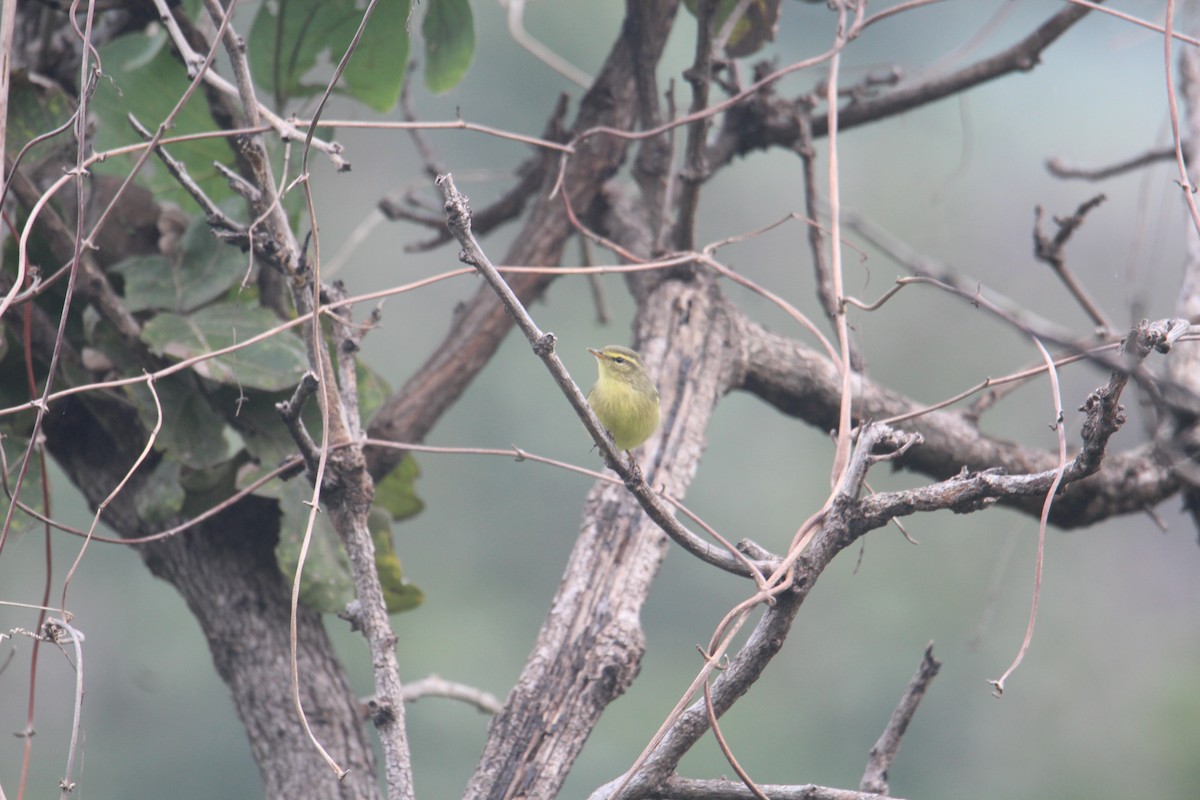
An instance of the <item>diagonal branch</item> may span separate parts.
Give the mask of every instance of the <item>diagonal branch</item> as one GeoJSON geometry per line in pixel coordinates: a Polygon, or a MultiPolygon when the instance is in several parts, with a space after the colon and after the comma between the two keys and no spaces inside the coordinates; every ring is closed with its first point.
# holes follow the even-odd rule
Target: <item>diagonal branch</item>
{"type": "Polygon", "coordinates": [[[709,708],[719,718],[756,683],[769,663],[782,648],[797,613],[818,578],[836,554],[853,542],[858,535],[850,526],[867,471],[878,458],[873,452],[877,445],[894,450],[904,448],[906,439],[884,426],[867,426],[861,433],[828,511],[820,522],[820,528],[796,564],[791,586],[775,596],[775,603],[768,606],[744,644],[712,683],[709,699],[701,698],[675,719],[650,755],[629,774],[604,785],[591,796],[591,800],[632,800],[636,798],[664,796],[661,787],[674,773],[679,762],[709,728],[709,708]]]}
{"type": "MultiPolygon", "coordinates": [[[[914,86],[896,90],[861,102],[852,102],[838,110],[838,127],[845,130],[908,111],[921,106],[965,91],[981,84],[1015,72],[1030,71],[1036,67],[1043,52],[1069,29],[1087,15],[1091,9],[1074,5],[1067,5],[1023,39],[1004,51],[949,74],[914,86]]],[[[816,116],[812,122],[813,136],[824,136],[828,131],[828,116],[816,116]]]]}
{"type": "MultiPolygon", "coordinates": [[[[1004,51],[951,73],[922,83],[888,92],[865,100],[855,99],[838,109],[838,126],[843,131],[900,114],[962,92],[1008,74],[1035,69],[1044,51],[1090,11],[1086,7],[1070,5],[1063,8],[1023,39],[1004,51]]],[[[714,170],[751,151],[776,146],[792,149],[799,145],[801,138],[800,116],[808,113],[808,103],[803,100],[789,100],[775,97],[765,90],[760,98],[739,105],[736,112],[728,116],[710,149],[709,164],[714,170]]],[[[811,120],[811,135],[815,138],[827,136],[829,119],[827,115],[814,115],[811,120]]]]}
{"type": "Polygon", "coordinates": [[[933,679],[939,672],[942,663],[933,656],[932,642],[924,652],[922,660],[883,732],[870,751],[868,764],[860,782],[860,791],[882,794],[889,793],[888,771],[898,752],[903,737],[933,679]]]}
{"type": "Polygon", "coordinates": [[[1063,218],[1057,217],[1053,218],[1059,230],[1053,237],[1048,236],[1041,230],[1042,210],[1040,205],[1035,208],[1034,253],[1035,257],[1050,266],[1096,325],[1103,330],[1111,329],[1111,325],[1097,304],[1067,266],[1064,250],[1067,243],[1073,234],[1082,224],[1087,214],[1106,200],[1106,195],[1099,194],[1081,204],[1073,215],[1063,218]]]}
{"type": "MultiPolygon", "coordinates": [[[[455,403],[499,347],[513,323],[489,287],[484,286],[454,314],[451,331],[412,378],[376,412],[369,426],[369,436],[397,441],[421,441],[449,407],[455,403]]],[[[626,22],[595,83],[583,98],[573,129],[577,131],[603,125],[629,130],[636,122],[638,70],[657,63],[673,21],[678,0],[629,3],[626,22]]],[[[557,175],[551,174],[541,183],[530,215],[502,263],[540,266],[559,264],[566,241],[573,233],[561,198],[548,196],[557,175]]],[[[603,184],[624,160],[628,142],[618,137],[596,137],[580,144],[568,161],[565,184],[573,209],[589,209],[603,184]]],[[[512,276],[507,283],[524,305],[544,293],[555,276],[530,274],[512,276]]],[[[373,451],[368,454],[371,473],[378,478],[397,463],[402,453],[373,451]]]]}

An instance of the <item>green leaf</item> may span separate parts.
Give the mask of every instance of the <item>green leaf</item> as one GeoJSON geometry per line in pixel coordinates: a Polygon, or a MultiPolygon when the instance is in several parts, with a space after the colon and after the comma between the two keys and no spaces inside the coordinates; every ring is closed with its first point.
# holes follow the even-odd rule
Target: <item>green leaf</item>
{"type": "MultiPolygon", "coordinates": [[[[725,42],[724,51],[731,58],[745,57],[759,51],[766,43],[774,40],[780,16],[780,0],[753,0],[747,4],[725,42]]],[[[714,38],[722,31],[726,21],[731,13],[739,4],[739,0],[720,0],[711,21],[711,27],[714,38]]],[[[684,5],[695,17],[699,0],[684,0],[684,5]]]]}
{"type": "Polygon", "coordinates": [[[124,276],[124,295],[127,307],[132,311],[159,310],[182,312],[191,311],[220,297],[240,280],[247,267],[246,257],[238,250],[216,240],[203,218],[195,217],[191,221],[180,243],[180,251],[169,258],[163,255],[136,256],[117,263],[112,270],[124,276]]]}
{"type": "MultiPolygon", "coordinates": [[[[320,613],[338,613],[356,596],[348,558],[340,541],[325,515],[317,514],[302,573],[300,595],[303,602],[320,613]]],[[[387,512],[374,507],[370,513],[368,524],[376,552],[375,562],[389,614],[413,609],[424,600],[420,589],[404,580],[401,563],[396,555],[387,512]]],[[[282,512],[280,539],[276,549],[276,556],[281,569],[290,582],[294,579],[309,513],[310,487],[302,479],[284,483],[280,495],[280,504],[282,512]]]]}
{"type": "MultiPolygon", "coordinates": [[[[228,446],[225,436],[225,420],[214,411],[207,396],[199,390],[194,376],[187,374],[177,374],[156,380],[154,386],[162,411],[162,425],[155,441],[155,448],[186,467],[198,469],[214,466],[227,458],[228,446]]],[[[133,403],[145,428],[150,431],[157,422],[158,412],[149,388],[144,382],[125,387],[127,395],[133,403]]]]}
{"type": "Polygon", "coordinates": [[[473,18],[468,0],[430,0],[422,25],[422,34],[425,44],[426,63],[425,80],[428,90],[437,93],[444,92],[456,86],[465,75],[471,63],[475,47],[475,36],[473,18]]]}
{"type": "Polygon", "coordinates": [[[273,93],[277,108],[281,109],[290,98],[309,95],[317,88],[301,84],[302,77],[316,66],[318,55],[328,48],[328,40],[335,28],[352,22],[353,3],[342,0],[275,0],[261,5],[253,23],[247,43],[249,63],[255,79],[273,93]]]}
{"type": "Polygon", "coordinates": [[[405,453],[404,458],[376,485],[375,504],[391,514],[392,519],[399,521],[415,515],[423,509],[423,502],[416,494],[414,488],[415,481],[421,471],[411,453],[405,453]]]}
{"type": "MultiPolygon", "coordinates": [[[[162,425],[155,441],[155,448],[183,467],[191,469],[204,469],[218,464],[228,456],[227,423],[214,409],[211,398],[202,391],[197,376],[187,373],[178,373],[155,380],[154,387],[162,412],[162,425]]],[[[135,373],[141,366],[138,357],[118,336],[111,326],[102,322],[98,314],[89,307],[82,316],[85,340],[111,361],[119,373],[135,373]]],[[[150,431],[158,421],[158,411],[150,390],[144,382],[124,387],[124,392],[134,407],[144,428],[150,431]]]]}
{"type": "Polygon", "coordinates": [[[135,501],[139,519],[152,525],[160,524],[177,516],[183,507],[185,492],[180,483],[180,464],[168,458],[162,458],[139,488],[135,501]]]}
{"type": "Polygon", "coordinates": [[[392,614],[414,609],[424,601],[424,594],[418,587],[404,580],[401,562],[395,552],[390,520],[388,512],[374,506],[370,511],[368,524],[374,545],[376,570],[381,584],[387,611],[392,614]]]}
{"type": "MultiPolygon", "coordinates": [[[[307,606],[321,613],[338,613],[356,596],[348,558],[326,515],[317,513],[313,530],[301,577],[300,598],[307,606]]],[[[294,479],[283,483],[279,501],[282,514],[279,543],[276,548],[276,556],[280,567],[289,582],[294,581],[310,509],[307,504],[311,499],[311,487],[303,479],[294,479]]]]}
{"type": "MultiPolygon", "coordinates": [[[[363,10],[355,0],[275,0],[261,6],[251,29],[248,45],[251,67],[256,79],[274,94],[277,106],[283,108],[291,98],[309,96],[324,90],[324,82],[303,80],[317,66],[320,55],[326,54],[329,61],[336,64],[349,46],[360,23],[363,10]]],[[[387,111],[395,105],[402,87],[408,44],[406,25],[409,3],[405,0],[389,0],[378,4],[342,77],[346,92],[379,111],[387,111]]]]}
{"type": "MultiPolygon", "coordinates": [[[[101,79],[89,108],[98,118],[94,145],[97,152],[142,141],[129,125],[125,115],[132,112],[151,133],[162,123],[190,84],[185,69],[165,45],[166,33],[161,31],[151,37],[140,32],[119,37],[99,48],[105,77],[101,79]]],[[[169,145],[168,152],[186,163],[190,174],[210,198],[219,201],[234,196],[226,179],[216,171],[213,162],[231,162],[233,153],[223,137],[217,137],[169,145]]],[[[169,136],[215,131],[219,129],[208,110],[202,91],[196,91],[175,118],[169,136]]],[[[191,202],[190,197],[156,159],[150,158],[139,173],[140,182],[152,191],[159,200],[172,200],[185,206],[191,202]]],[[[94,170],[99,174],[123,176],[127,174],[136,156],[121,156],[95,165],[94,170]]]]}
{"type": "MultiPolygon", "coordinates": [[[[291,392],[238,391],[228,386],[216,390],[218,408],[236,406],[237,412],[230,422],[244,443],[246,455],[253,465],[239,465],[236,483],[238,489],[246,487],[299,452],[297,446],[282,420],[276,404],[291,397],[291,392]]],[[[305,404],[302,414],[302,423],[314,438],[319,440],[323,416],[315,399],[305,404]]],[[[261,487],[254,493],[260,496],[278,498],[280,482],[275,481],[261,487]]]]}
{"type": "MultiPolygon", "coordinates": [[[[8,101],[6,143],[7,156],[12,161],[25,145],[35,138],[57,128],[67,121],[73,112],[71,100],[63,89],[53,82],[32,83],[26,73],[22,71],[12,73],[8,101]]],[[[26,153],[20,168],[28,172],[36,172],[51,165],[60,170],[62,163],[73,163],[75,159],[75,146],[71,137],[65,134],[50,142],[43,142],[26,153]]]]}
{"type": "Polygon", "coordinates": [[[375,412],[392,393],[391,388],[385,379],[359,358],[356,362],[356,378],[358,393],[360,419],[364,426],[368,422],[375,412]]]}
{"type": "MultiPolygon", "coordinates": [[[[161,312],[143,327],[142,339],[155,353],[180,360],[196,357],[250,339],[279,325],[279,320],[270,310],[259,307],[243,307],[231,302],[223,302],[203,308],[189,315],[161,312]]],[[[199,362],[193,368],[200,376],[227,385],[278,391],[295,385],[307,363],[304,345],[291,331],[283,331],[260,342],[229,354],[199,362]]]]}
{"type": "MultiPolygon", "coordinates": [[[[296,443],[288,432],[275,404],[288,396],[282,393],[247,392],[240,398],[232,389],[226,389],[221,395],[228,395],[227,401],[237,403],[237,415],[233,423],[249,454],[266,471],[274,468],[297,451],[296,443]]],[[[260,475],[244,472],[239,479],[239,487],[245,486],[260,475]]],[[[316,411],[316,425],[320,424],[319,407],[316,411]]],[[[272,493],[266,496],[278,496],[272,493]]],[[[316,406],[315,402],[308,405],[316,406]]]]}
{"type": "MultiPolygon", "coordinates": [[[[43,460],[36,449],[30,456],[29,466],[18,497],[24,505],[44,514],[45,508],[40,476],[43,460]]],[[[3,449],[8,469],[5,477],[10,491],[15,485],[25,451],[30,445],[29,439],[18,436],[6,435],[0,441],[0,445],[3,449]]],[[[19,535],[43,526],[42,522],[31,516],[21,509],[16,509],[12,518],[11,535],[19,535]]],[[[8,496],[0,493],[0,516],[7,512],[9,503],[8,496]]]]}
{"type": "Polygon", "coordinates": [[[186,468],[180,471],[180,485],[186,494],[180,514],[185,518],[198,516],[216,505],[229,499],[235,492],[238,472],[250,459],[245,450],[239,450],[229,458],[211,467],[202,469],[186,468]]]}
{"type": "MultiPolygon", "coordinates": [[[[407,27],[410,4],[407,0],[388,0],[377,5],[342,77],[346,93],[366,104],[377,112],[384,113],[395,107],[402,91],[408,58],[409,42],[407,27]]],[[[334,39],[331,43],[335,63],[350,45],[355,28],[350,28],[342,40],[334,39]]]]}

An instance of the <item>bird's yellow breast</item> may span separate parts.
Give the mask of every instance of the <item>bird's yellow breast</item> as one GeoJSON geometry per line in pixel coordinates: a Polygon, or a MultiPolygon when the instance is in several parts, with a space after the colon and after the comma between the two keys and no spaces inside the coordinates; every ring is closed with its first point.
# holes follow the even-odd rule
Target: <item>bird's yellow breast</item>
{"type": "Polygon", "coordinates": [[[659,396],[652,384],[639,386],[612,376],[602,376],[589,393],[588,400],[597,417],[613,436],[614,442],[619,450],[631,450],[645,441],[657,429],[660,419],[659,396]]]}

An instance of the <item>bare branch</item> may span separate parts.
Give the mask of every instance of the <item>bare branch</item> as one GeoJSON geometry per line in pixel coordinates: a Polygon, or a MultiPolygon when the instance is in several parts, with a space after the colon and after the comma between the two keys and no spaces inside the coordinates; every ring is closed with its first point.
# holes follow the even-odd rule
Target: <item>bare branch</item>
{"type": "MultiPolygon", "coordinates": [[[[79,265],[85,276],[81,289],[87,297],[95,303],[96,309],[134,351],[143,350],[139,338],[141,326],[124,305],[105,274],[96,263],[95,254],[85,250],[81,255],[79,265]]],[[[38,217],[38,232],[46,238],[54,256],[69,267],[74,254],[74,234],[69,230],[65,221],[53,207],[45,207],[38,217]]],[[[8,175],[8,186],[20,202],[27,208],[34,208],[42,194],[22,171],[15,170],[8,175]]],[[[45,281],[42,285],[48,285],[52,281],[45,281]]]]}
{"type": "MultiPolygon", "coordinates": [[[[868,506],[879,503],[880,518],[895,514],[882,511],[884,505],[913,503],[912,511],[937,507],[970,510],[1004,497],[1004,502],[1032,514],[1040,513],[1041,499],[1053,478],[1055,459],[1051,454],[985,436],[968,414],[942,409],[912,420],[907,427],[920,433],[925,442],[902,459],[905,466],[936,478],[948,478],[942,490],[948,494],[937,501],[938,490],[934,486],[913,490],[912,497],[877,495],[864,501],[868,506]]],[[[821,428],[830,429],[836,420],[840,383],[835,366],[814,352],[744,319],[739,322],[747,329],[742,339],[746,358],[740,386],[787,413],[797,416],[821,428]]],[[[1100,468],[1085,481],[1079,480],[1092,464],[1086,456],[1067,472],[1075,484],[1056,501],[1049,521],[1061,527],[1080,527],[1110,516],[1139,512],[1179,492],[1180,479],[1171,464],[1164,464],[1154,445],[1145,445],[1126,453],[1108,454],[1100,468]]],[[[863,378],[855,411],[857,419],[881,419],[906,414],[923,406],[863,378]]]]}
{"type": "MultiPolygon", "coordinates": [[[[887,118],[964,91],[1002,76],[1036,68],[1042,52],[1088,13],[1088,8],[1076,5],[1065,7],[1023,39],[1006,50],[949,74],[912,86],[896,89],[865,100],[853,100],[839,109],[839,128],[846,130],[887,118]]],[[[738,113],[728,115],[710,150],[709,162],[714,170],[751,151],[776,146],[792,149],[798,144],[801,133],[799,118],[808,103],[804,100],[786,100],[766,95],[763,100],[740,105],[738,113]]],[[[815,138],[824,137],[828,131],[828,116],[818,115],[811,119],[811,135],[815,138]]],[[[765,87],[756,84],[751,90],[756,93],[765,87]]]]}
{"type": "Polygon", "coordinates": [[[439,697],[461,701],[474,706],[484,713],[493,714],[498,713],[502,707],[500,700],[490,693],[462,683],[446,680],[435,675],[409,682],[404,686],[403,697],[406,702],[414,702],[425,697],[439,697]]]}
{"type": "Polygon", "coordinates": [[[710,118],[703,113],[707,108],[714,66],[712,27],[718,4],[715,0],[703,0],[696,4],[695,12],[697,20],[693,64],[683,75],[692,88],[692,102],[689,115],[693,120],[688,124],[684,152],[684,163],[679,175],[679,190],[676,202],[675,225],[672,239],[676,250],[695,250],[695,227],[701,187],[710,175],[706,157],[706,144],[710,118]]]}
{"type": "Polygon", "coordinates": [[[883,795],[889,793],[888,772],[897,754],[903,737],[932,681],[940,669],[942,663],[933,656],[932,642],[925,650],[921,663],[904,692],[885,729],[870,751],[868,763],[860,782],[860,791],[883,795]]]}
{"type": "Polygon", "coordinates": [[[1057,158],[1046,159],[1046,169],[1052,175],[1065,179],[1072,178],[1096,182],[1118,176],[1130,171],[1134,171],[1158,162],[1174,160],[1175,155],[1174,147],[1153,149],[1143,154],[1109,166],[1089,169],[1069,166],[1057,158]]]}
{"type": "Polygon", "coordinates": [[[1106,199],[1105,195],[1100,194],[1081,204],[1072,216],[1064,218],[1055,217],[1055,222],[1058,226],[1058,233],[1053,237],[1048,237],[1041,230],[1042,209],[1039,205],[1035,210],[1034,249],[1035,257],[1047,264],[1063,282],[1095,324],[1105,330],[1111,329],[1111,325],[1099,307],[1067,267],[1064,250],[1067,243],[1073,234],[1082,224],[1086,215],[1106,199]]]}
{"type": "Polygon", "coordinates": [[[305,372],[289,400],[278,403],[276,407],[288,430],[300,451],[310,475],[310,479],[315,476],[320,458],[320,449],[313,440],[303,424],[301,417],[305,404],[316,392],[319,382],[315,374],[310,370],[305,372]]]}
{"type": "MultiPolygon", "coordinates": [[[[774,603],[767,606],[745,643],[720,671],[705,696],[682,712],[674,712],[643,754],[624,775],[592,793],[591,800],[624,800],[655,795],[673,774],[680,760],[709,728],[710,714],[719,718],[756,683],[770,661],[780,652],[796,614],[816,581],[832,558],[859,535],[851,530],[861,489],[877,446],[887,450],[903,446],[909,438],[884,426],[870,425],[861,432],[835,492],[823,513],[819,512],[811,535],[789,552],[790,568],[782,567],[773,575],[787,578],[769,591],[774,603]]],[[[710,649],[698,681],[710,674],[723,653],[710,649]]],[[[767,599],[768,592],[760,592],[741,606],[767,599]]],[[[690,692],[680,702],[689,700],[690,692]]]]}
{"type": "MultiPolygon", "coordinates": [[[[1071,5],[1060,10],[1023,39],[1006,50],[947,75],[935,78],[918,85],[896,90],[865,101],[848,104],[839,110],[839,128],[845,130],[898,114],[961,92],[1005,75],[1035,69],[1042,53],[1061,36],[1090,12],[1088,8],[1071,5]]],[[[812,121],[813,136],[824,136],[828,130],[828,118],[817,116],[812,121]]]]}
{"type": "Polygon", "coordinates": [[[457,190],[450,175],[442,175],[437,181],[445,196],[449,228],[462,247],[461,260],[477,268],[498,295],[540,359],[545,363],[553,378],[593,438],[610,468],[619,475],[650,517],[681,546],[701,560],[735,574],[748,576],[762,570],[760,566],[753,566],[737,551],[727,551],[710,545],[682,526],[659,496],[649,487],[635,463],[626,463],[554,350],[555,334],[542,332],[508,284],[491,263],[471,232],[468,199],[457,190]]]}

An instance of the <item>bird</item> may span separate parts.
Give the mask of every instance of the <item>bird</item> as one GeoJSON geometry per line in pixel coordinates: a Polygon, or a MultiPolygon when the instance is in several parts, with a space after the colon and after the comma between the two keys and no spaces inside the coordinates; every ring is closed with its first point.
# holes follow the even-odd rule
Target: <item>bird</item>
{"type": "Polygon", "coordinates": [[[597,361],[598,379],[587,395],[588,402],[597,417],[612,437],[617,449],[629,452],[647,440],[660,425],[660,396],[646,371],[640,356],[636,351],[619,345],[608,345],[600,349],[587,348],[597,361]]]}

